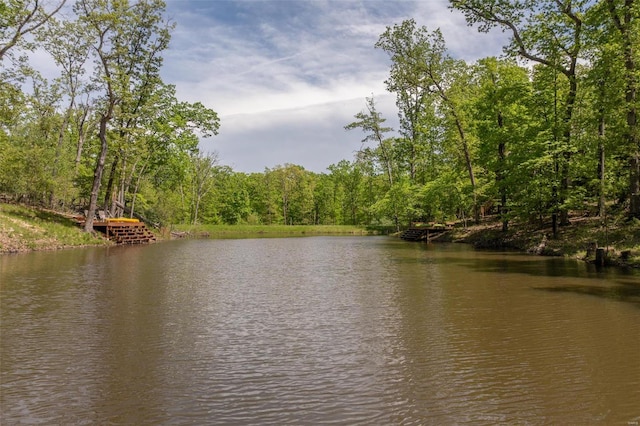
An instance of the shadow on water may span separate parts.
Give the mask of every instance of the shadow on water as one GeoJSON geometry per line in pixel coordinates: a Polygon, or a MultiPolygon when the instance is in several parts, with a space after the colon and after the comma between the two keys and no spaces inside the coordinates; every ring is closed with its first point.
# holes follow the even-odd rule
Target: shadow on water
{"type": "Polygon", "coordinates": [[[433,260],[437,262],[453,264],[470,269],[476,272],[493,273],[508,273],[545,277],[567,277],[585,279],[615,278],[620,279],[627,278],[640,280],[640,271],[618,268],[601,268],[594,265],[575,260],[556,257],[544,257],[524,254],[520,252],[481,252],[482,256],[475,257],[445,256],[437,256],[433,260]]]}
{"type": "MultiPolygon", "coordinates": [[[[430,263],[445,263],[468,269],[475,272],[499,274],[522,274],[538,277],[564,277],[589,281],[607,282],[605,285],[592,284],[558,285],[532,288],[536,290],[559,293],[569,293],[599,297],[605,299],[630,303],[640,308],[640,274],[635,270],[600,268],[593,265],[573,260],[534,256],[529,257],[519,252],[493,252],[472,250],[481,256],[459,256],[453,253],[462,253],[469,250],[451,246],[443,248],[452,254],[429,256],[424,261],[430,263]]],[[[434,250],[429,247],[425,247],[426,251],[434,250]]],[[[433,253],[443,253],[439,249],[433,253]]]]}
{"type": "Polygon", "coordinates": [[[551,287],[534,287],[535,290],[540,290],[549,292],[566,293],[595,296],[607,299],[631,303],[640,308],[640,286],[622,283],[624,284],[608,287],[582,285],[551,287]]]}
{"type": "Polygon", "coordinates": [[[640,307],[640,283],[625,278],[638,278],[638,274],[634,271],[617,270],[613,272],[575,261],[569,261],[562,259],[509,260],[509,256],[494,259],[485,258],[471,261],[452,258],[448,258],[444,261],[455,263],[462,267],[466,267],[477,272],[526,274],[533,276],[578,278],[582,280],[601,280],[605,277],[611,285],[574,285],[539,287],[533,287],[533,289],[551,292],[596,296],[602,298],[630,303],[640,307]]]}

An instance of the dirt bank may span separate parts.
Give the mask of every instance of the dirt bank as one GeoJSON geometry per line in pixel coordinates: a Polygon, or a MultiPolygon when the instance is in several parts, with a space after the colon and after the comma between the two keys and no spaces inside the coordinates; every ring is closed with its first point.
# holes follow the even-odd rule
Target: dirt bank
{"type": "Polygon", "coordinates": [[[572,217],[568,226],[559,227],[556,237],[550,225],[512,223],[506,233],[502,231],[501,223],[494,219],[488,219],[480,224],[466,227],[458,226],[452,234],[449,240],[469,243],[480,249],[511,249],[533,254],[551,256],[564,256],[589,261],[595,261],[595,247],[605,248],[607,264],[628,267],[640,267],[640,221],[627,219],[623,217],[608,220],[606,223],[598,218],[580,217],[572,217]]]}
{"type": "Polygon", "coordinates": [[[15,253],[39,250],[54,250],[63,248],[111,244],[101,236],[84,233],[76,223],[67,216],[46,210],[10,204],[0,204],[0,253],[15,253]]]}

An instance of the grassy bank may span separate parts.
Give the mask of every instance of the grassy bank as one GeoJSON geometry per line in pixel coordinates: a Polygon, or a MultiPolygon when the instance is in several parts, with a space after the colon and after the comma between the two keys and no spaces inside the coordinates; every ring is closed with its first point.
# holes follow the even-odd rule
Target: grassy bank
{"type": "MultiPolygon", "coordinates": [[[[112,244],[99,234],[93,235],[84,233],[72,219],[51,211],[11,204],[0,203],[0,253],[14,253],[38,250],[49,250],[73,247],[103,245],[112,244]]],[[[274,225],[174,225],[163,233],[161,237],[167,239],[178,236],[200,238],[206,237],[213,238],[281,237],[286,236],[334,235],[365,235],[388,234],[388,230],[384,228],[369,228],[353,226],[296,226],[274,225]]]]}
{"type": "MultiPolygon", "coordinates": [[[[594,252],[588,253],[587,249],[595,244],[606,249],[608,264],[640,268],[640,220],[627,220],[624,215],[607,219],[606,227],[599,218],[573,217],[570,226],[560,227],[557,237],[553,238],[551,228],[532,224],[511,224],[508,233],[502,233],[500,222],[488,220],[480,224],[466,227],[459,226],[447,236],[447,240],[469,243],[480,249],[511,249],[534,254],[570,257],[589,261],[594,260],[594,252]]],[[[86,234],[69,218],[53,212],[10,204],[0,203],[0,253],[12,253],[36,250],[49,250],[70,247],[111,244],[99,235],[86,234]]],[[[285,237],[323,235],[384,235],[392,233],[392,229],[351,226],[302,226],[270,225],[174,225],[161,236],[167,239],[176,237],[215,238],[285,237]]]]}
{"type": "Polygon", "coordinates": [[[105,239],[85,233],[70,219],[58,214],[44,210],[29,208],[17,205],[0,203],[0,253],[13,253],[37,250],[49,250],[82,246],[110,244],[105,239]]]}
{"type": "Polygon", "coordinates": [[[196,225],[173,225],[170,230],[173,236],[226,238],[241,237],[253,237],[303,236],[318,235],[370,235],[383,234],[387,233],[385,229],[368,228],[355,226],[321,225],[196,225]]]}

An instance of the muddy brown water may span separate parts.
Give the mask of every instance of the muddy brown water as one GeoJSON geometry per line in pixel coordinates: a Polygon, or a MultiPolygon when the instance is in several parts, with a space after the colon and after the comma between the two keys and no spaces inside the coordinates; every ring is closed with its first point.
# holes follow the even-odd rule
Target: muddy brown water
{"type": "Polygon", "coordinates": [[[147,246],[96,248],[0,256],[0,424],[252,425],[294,425],[602,424],[637,425],[640,421],[640,275],[614,270],[599,271],[579,262],[506,253],[475,251],[466,245],[409,243],[386,237],[312,237],[174,241],[147,246]]]}

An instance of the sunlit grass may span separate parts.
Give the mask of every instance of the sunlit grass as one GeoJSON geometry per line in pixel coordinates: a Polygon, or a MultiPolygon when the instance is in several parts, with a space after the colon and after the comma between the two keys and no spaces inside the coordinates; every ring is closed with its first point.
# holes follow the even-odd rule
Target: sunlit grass
{"type": "Polygon", "coordinates": [[[373,235],[383,233],[379,230],[356,226],[322,225],[196,225],[173,225],[172,230],[178,232],[186,232],[195,236],[208,236],[212,237],[221,236],[293,236],[297,235],[301,236],[306,235],[373,235]]]}
{"type": "Polygon", "coordinates": [[[0,252],[15,252],[33,250],[53,249],[66,247],[108,244],[103,238],[83,232],[72,220],[56,213],[9,204],[0,204],[0,252]]]}

